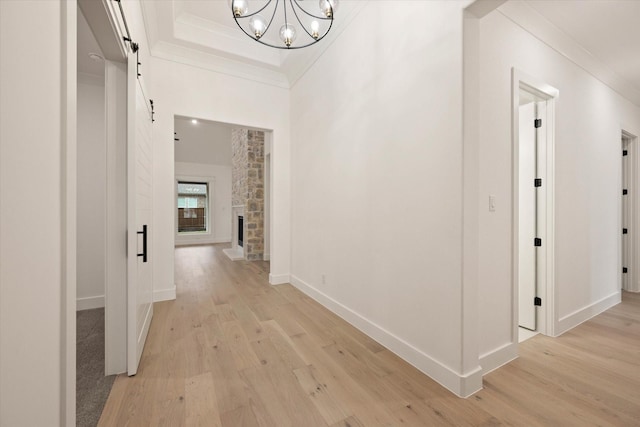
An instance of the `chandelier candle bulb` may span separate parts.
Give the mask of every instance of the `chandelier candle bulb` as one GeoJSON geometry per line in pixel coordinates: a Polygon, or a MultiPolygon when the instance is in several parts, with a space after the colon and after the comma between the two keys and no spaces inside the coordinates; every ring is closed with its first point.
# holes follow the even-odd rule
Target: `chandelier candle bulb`
{"type": "Polygon", "coordinates": [[[319,5],[321,10],[327,18],[332,18],[337,6],[338,2],[337,0],[320,0],[319,5]]]}
{"type": "Polygon", "coordinates": [[[314,20],[314,21],[311,22],[311,34],[314,39],[317,39],[319,36],[319,30],[320,26],[319,22],[314,20]]]}
{"type": "Polygon", "coordinates": [[[249,0],[230,0],[233,13],[235,17],[241,17],[245,15],[249,12],[248,1],[249,0]]]}
{"type": "Polygon", "coordinates": [[[293,42],[296,38],[296,31],[294,27],[290,24],[286,24],[281,27],[280,32],[280,37],[287,47],[290,47],[293,42]]]}
{"type": "Polygon", "coordinates": [[[259,39],[264,33],[267,27],[267,23],[265,19],[261,16],[259,15],[254,15],[250,20],[250,25],[255,35],[256,39],[259,39]]]}

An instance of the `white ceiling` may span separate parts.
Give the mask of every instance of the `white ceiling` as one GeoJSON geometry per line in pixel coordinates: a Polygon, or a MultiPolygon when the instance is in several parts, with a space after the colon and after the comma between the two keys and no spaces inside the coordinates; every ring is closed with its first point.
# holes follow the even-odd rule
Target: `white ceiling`
{"type": "Polygon", "coordinates": [[[620,77],[640,91],[640,0],[527,0],[527,4],[539,13],[546,19],[560,29],[608,67],[620,77]]]}
{"type": "Polygon", "coordinates": [[[104,56],[82,12],[78,9],[77,20],[77,70],[79,73],[97,76],[104,76],[104,61],[96,62],[89,57],[89,53],[96,53],[103,57],[104,56]]]}
{"type": "MultiPolygon", "coordinates": [[[[142,0],[143,12],[152,52],[155,56],[174,59],[179,56],[186,63],[214,68],[218,67],[221,72],[232,72],[287,87],[301,76],[314,61],[331,43],[363,6],[367,0],[341,0],[339,8],[336,12],[333,27],[325,39],[313,46],[303,49],[290,51],[271,48],[260,44],[251,39],[240,30],[234,20],[227,0],[142,0]]],[[[319,0],[307,0],[314,3],[319,0]]],[[[254,5],[259,0],[253,0],[254,5]]]]}
{"type": "MultiPolygon", "coordinates": [[[[312,47],[294,51],[279,50],[260,45],[241,32],[233,19],[227,0],[143,0],[142,4],[152,52],[155,56],[173,59],[180,58],[183,62],[255,79],[285,87],[292,85],[315,61],[366,4],[367,0],[341,0],[335,16],[334,27],[327,38],[312,47]]],[[[526,4],[546,20],[562,31],[623,80],[640,90],[640,0],[524,0],[526,4]]],[[[391,8],[396,1],[388,1],[391,8]]]]}

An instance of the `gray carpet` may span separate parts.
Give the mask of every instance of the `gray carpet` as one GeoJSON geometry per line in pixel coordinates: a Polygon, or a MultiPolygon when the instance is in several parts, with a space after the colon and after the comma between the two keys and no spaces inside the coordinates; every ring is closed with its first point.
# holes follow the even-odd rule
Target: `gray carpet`
{"type": "Polygon", "coordinates": [[[83,427],[93,427],[97,425],[116,376],[105,377],[104,344],[104,308],[87,310],[77,312],[77,344],[76,352],[77,360],[76,367],[77,371],[76,388],[76,425],[83,427]]]}

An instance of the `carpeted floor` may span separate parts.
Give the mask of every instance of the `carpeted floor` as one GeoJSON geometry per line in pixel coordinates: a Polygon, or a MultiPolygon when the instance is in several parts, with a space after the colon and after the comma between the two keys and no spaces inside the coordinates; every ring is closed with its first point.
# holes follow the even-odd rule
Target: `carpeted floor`
{"type": "Polygon", "coordinates": [[[83,427],[94,427],[98,424],[101,414],[116,376],[105,377],[104,356],[105,352],[104,341],[104,308],[98,309],[86,310],[77,312],[77,343],[76,354],[77,358],[76,367],[77,371],[76,386],[76,425],[83,427]]]}

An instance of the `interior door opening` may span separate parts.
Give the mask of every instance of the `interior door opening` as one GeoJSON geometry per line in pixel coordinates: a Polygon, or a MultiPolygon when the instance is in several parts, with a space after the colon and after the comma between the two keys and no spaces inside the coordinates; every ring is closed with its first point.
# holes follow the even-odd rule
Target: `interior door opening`
{"type": "Polygon", "coordinates": [[[554,214],[554,156],[554,101],[558,94],[557,90],[513,69],[513,160],[513,217],[514,223],[513,236],[513,312],[512,335],[514,342],[520,342],[539,333],[553,336],[554,322],[554,214]]]}
{"type": "Polygon", "coordinates": [[[105,295],[107,271],[107,154],[105,108],[105,64],[104,55],[82,11],[77,9],[77,157],[76,266],[76,415],[78,419],[97,423],[99,415],[93,407],[104,403],[102,396],[109,393],[115,377],[105,375],[105,295]]]}
{"type": "Polygon", "coordinates": [[[628,238],[628,234],[630,215],[630,195],[628,192],[628,187],[630,183],[629,177],[628,177],[630,169],[629,164],[629,151],[630,141],[623,136],[622,139],[622,216],[621,220],[623,229],[622,232],[622,243],[621,247],[622,259],[622,280],[621,289],[629,289],[629,261],[630,263],[629,250],[630,242],[628,238]]]}
{"type": "Polygon", "coordinates": [[[621,242],[621,289],[632,292],[636,292],[640,291],[640,287],[637,281],[638,275],[638,263],[636,254],[638,249],[638,239],[640,235],[637,230],[639,218],[637,212],[638,205],[637,166],[637,161],[636,138],[623,130],[621,141],[621,169],[622,173],[621,180],[621,223],[622,227],[621,242]]]}
{"type": "Polygon", "coordinates": [[[77,172],[77,231],[76,274],[77,280],[76,376],[76,417],[88,424],[96,423],[117,374],[126,370],[126,250],[122,236],[126,234],[126,169],[124,163],[126,159],[126,131],[123,114],[126,110],[126,68],[117,48],[119,41],[114,32],[101,31],[110,20],[100,3],[84,0],[77,4],[77,172]]]}
{"type": "MultiPolygon", "coordinates": [[[[177,207],[175,211],[175,238],[176,254],[191,254],[189,249],[180,247],[198,245],[214,245],[209,250],[220,251],[232,260],[265,261],[262,267],[268,269],[270,257],[271,233],[271,132],[259,129],[214,121],[199,117],[174,115],[175,202],[177,207]]],[[[176,268],[180,268],[177,261],[176,268]]]]}
{"type": "Polygon", "coordinates": [[[519,299],[519,327],[532,332],[537,332],[537,312],[535,304],[535,300],[538,294],[538,286],[537,267],[538,263],[537,244],[540,238],[538,222],[539,214],[538,194],[541,187],[536,187],[536,181],[542,179],[538,169],[539,159],[540,154],[538,148],[542,139],[540,111],[543,107],[543,102],[536,100],[535,96],[521,89],[520,94],[519,119],[519,201],[519,226],[518,230],[519,238],[518,277],[519,299]]]}

